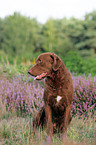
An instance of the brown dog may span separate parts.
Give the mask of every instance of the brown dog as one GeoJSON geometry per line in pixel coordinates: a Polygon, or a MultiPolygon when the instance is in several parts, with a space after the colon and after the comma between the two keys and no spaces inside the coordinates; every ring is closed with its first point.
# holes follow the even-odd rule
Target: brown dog
{"type": "Polygon", "coordinates": [[[63,132],[67,131],[68,125],[69,125],[72,118],[71,113],[71,105],[73,97],[73,85],[71,76],[64,64],[63,62],[56,54],[47,52],[49,53],[44,53],[38,56],[37,60],[36,61],[36,65],[32,67],[29,71],[29,74],[36,77],[37,80],[40,80],[46,77],[45,84],[44,97],[43,95],[44,101],[44,107],[41,108],[41,109],[36,115],[34,119],[33,124],[34,126],[38,126],[41,125],[42,127],[46,124],[47,129],[47,133],[51,136],[52,136],[53,132],[63,132]]]}

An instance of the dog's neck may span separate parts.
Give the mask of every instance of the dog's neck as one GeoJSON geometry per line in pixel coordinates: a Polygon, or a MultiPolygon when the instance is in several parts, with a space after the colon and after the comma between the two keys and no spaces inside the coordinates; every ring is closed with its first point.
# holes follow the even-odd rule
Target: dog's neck
{"type": "Polygon", "coordinates": [[[54,72],[54,70],[52,73],[52,75],[51,73],[48,77],[47,75],[46,82],[51,88],[56,89],[61,87],[62,86],[62,82],[65,78],[66,80],[66,74],[67,68],[65,67],[61,67],[61,69],[54,72]]]}

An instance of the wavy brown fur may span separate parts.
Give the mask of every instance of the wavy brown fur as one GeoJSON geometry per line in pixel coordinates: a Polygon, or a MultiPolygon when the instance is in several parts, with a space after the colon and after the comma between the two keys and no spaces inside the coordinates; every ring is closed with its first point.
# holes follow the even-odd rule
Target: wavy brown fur
{"type": "Polygon", "coordinates": [[[56,54],[47,52],[49,53],[44,53],[38,56],[37,60],[36,61],[36,65],[32,67],[29,71],[29,73],[33,76],[38,76],[44,73],[45,75],[40,78],[40,77],[36,79],[41,79],[45,77],[46,77],[45,84],[44,97],[43,95],[44,101],[44,107],[41,108],[34,118],[33,123],[34,126],[42,126],[43,128],[46,127],[47,131],[47,132],[51,137],[54,132],[61,132],[65,133],[66,132],[72,118],[71,113],[71,105],[73,97],[73,85],[71,75],[65,66],[63,62],[56,54]],[[56,100],[57,96],[58,96],[62,97],[58,103],[56,100]]]}

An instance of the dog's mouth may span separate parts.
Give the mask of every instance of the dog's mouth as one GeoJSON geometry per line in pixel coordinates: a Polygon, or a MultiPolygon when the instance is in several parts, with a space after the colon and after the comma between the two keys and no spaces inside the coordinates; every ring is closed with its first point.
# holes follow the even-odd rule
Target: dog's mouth
{"type": "Polygon", "coordinates": [[[27,72],[32,76],[35,77],[34,80],[40,80],[46,77],[47,76],[47,72],[44,72],[39,75],[35,76],[37,75],[32,75],[34,74],[30,71],[27,72]]]}
{"type": "Polygon", "coordinates": [[[47,73],[48,72],[43,72],[43,73],[35,77],[36,80],[40,80],[46,77],[47,73]]]}

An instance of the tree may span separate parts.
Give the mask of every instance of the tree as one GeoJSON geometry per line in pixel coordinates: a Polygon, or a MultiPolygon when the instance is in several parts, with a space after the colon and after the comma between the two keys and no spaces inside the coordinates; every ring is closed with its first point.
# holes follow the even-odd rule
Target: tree
{"type": "Polygon", "coordinates": [[[13,13],[15,14],[13,16],[9,16],[4,19],[3,26],[4,24],[3,31],[3,37],[2,48],[7,54],[15,56],[17,54],[21,54],[27,52],[32,53],[34,49],[34,47],[36,47],[38,40],[38,36],[39,26],[38,22],[34,19],[27,18],[17,13],[13,13]]]}
{"type": "Polygon", "coordinates": [[[92,55],[96,54],[96,11],[93,11],[93,12],[86,15],[85,14],[85,19],[83,25],[84,30],[83,35],[83,39],[82,39],[78,42],[77,47],[79,50],[86,50],[90,52],[89,50],[91,50],[91,55],[92,55]]]}
{"type": "Polygon", "coordinates": [[[0,19],[0,51],[2,48],[2,44],[4,37],[3,36],[3,32],[4,28],[2,19],[0,19]]]}
{"type": "Polygon", "coordinates": [[[47,51],[53,52],[54,50],[55,38],[55,34],[56,30],[54,26],[54,21],[51,17],[46,23],[46,25],[45,23],[42,29],[44,37],[44,41],[43,46],[44,50],[47,51]]]}

